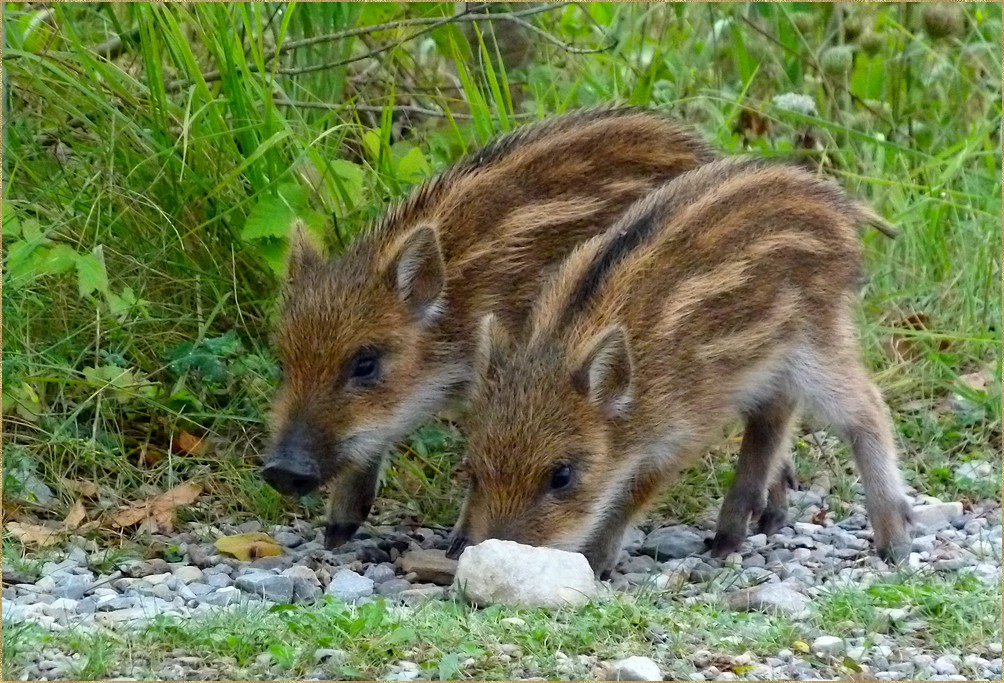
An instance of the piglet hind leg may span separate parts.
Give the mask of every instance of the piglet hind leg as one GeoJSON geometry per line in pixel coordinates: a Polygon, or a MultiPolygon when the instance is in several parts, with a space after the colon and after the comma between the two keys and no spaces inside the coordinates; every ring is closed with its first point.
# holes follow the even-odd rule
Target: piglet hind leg
{"type": "Polygon", "coordinates": [[[802,383],[807,402],[819,416],[829,422],[841,438],[849,445],[864,487],[867,511],[873,528],[875,544],[880,557],[892,562],[901,562],[908,557],[911,547],[911,523],[912,509],[906,496],[897,461],[893,430],[888,408],[856,356],[846,355],[830,355],[824,363],[817,361],[805,364],[810,371],[802,383]]]}
{"type": "Polygon", "coordinates": [[[711,556],[724,557],[737,550],[747,535],[749,520],[757,521],[759,532],[772,533],[783,524],[787,513],[787,480],[793,478],[789,452],[789,438],[796,411],[796,404],[785,395],[777,395],[747,412],[745,429],[733,480],[722,504],[715,536],[709,543],[711,556]]]}

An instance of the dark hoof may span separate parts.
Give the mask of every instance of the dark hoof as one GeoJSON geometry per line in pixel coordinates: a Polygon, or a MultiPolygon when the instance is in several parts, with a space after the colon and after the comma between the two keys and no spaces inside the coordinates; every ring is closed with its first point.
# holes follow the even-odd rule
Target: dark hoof
{"type": "Polygon", "coordinates": [[[324,544],[326,549],[331,550],[335,549],[352,539],[359,527],[361,523],[353,523],[329,523],[325,530],[325,537],[324,544]]]}
{"type": "Polygon", "coordinates": [[[741,544],[741,539],[729,534],[724,534],[719,532],[711,539],[705,539],[705,543],[711,557],[723,559],[734,552],[738,551],[741,544]]]}
{"type": "Polygon", "coordinates": [[[450,544],[446,552],[446,558],[455,560],[459,558],[465,548],[469,546],[470,542],[468,538],[462,535],[455,535],[450,540],[450,544]]]}
{"type": "Polygon", "coordinates": [[[779,508],[767,507],[758,519],[756,527],[757,533],[761,533],[769,536],[774,534],[786,524],[787,512],[779,508]]]}

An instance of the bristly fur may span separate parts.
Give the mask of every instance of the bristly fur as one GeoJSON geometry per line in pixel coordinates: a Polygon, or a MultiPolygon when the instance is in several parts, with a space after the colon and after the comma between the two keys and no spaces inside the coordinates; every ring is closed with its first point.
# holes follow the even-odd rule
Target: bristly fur
{"type": "Polygon", "coordinates": [[[616,560],[621,534],[632,517],[716,438],[730,418],[742,417],[747,424],[736,475],[723,505],[713,551],[725,555],[741,542],[751,519],[767,533],[784,522],[786,482],[790,479],[786,440],[798,409],[803,406],[830,422],[851,447],[863,480],[878,549],[895,558],[909,550],[908,506],[895,462],[895,447],[884,403],[861,365],[851,313],[861,261],[860,227],[880,221],[873,211],[848,196],[836,183],[787,165],[744,159],[714,161],[676,178],[632,206],[611,229],[576,248],[547,285],[533,308],[528,333],[514,342],[497,322],[482,327],[478,369],[467,423],[469,495],[455,537],[473,542],[495,537],[583,551],[601,573],[616,560]],[[555,472],[571,466],[574,484],[554,492],[549,485],[555,472]]]}
{"type": "Polygon", "coordinates": [[[421,422],[463,394],[469,378],[475,332],[479,318],[490,311],[515,330],[526,317],[544,279],[576,246],[611,224],[628,206],[664,182],[716,158],[700,137],[658,115],[638,109],[616,108],[574,113],[520,129],[499,139],[418,188],[332,260],[324,261],[302,240],[293,248],[276,343],[285,378],[272,408],[273,463],[289,455],[283,436],[294,424],[298,429],[322,480],[330,480],[329,519],[342,533],[364,519],[375,492],[377,466],[393,445],[421,422]],[[353,379],[353,364],[363,350],[379,364],[379,373],[362,381],[353,379]]]}

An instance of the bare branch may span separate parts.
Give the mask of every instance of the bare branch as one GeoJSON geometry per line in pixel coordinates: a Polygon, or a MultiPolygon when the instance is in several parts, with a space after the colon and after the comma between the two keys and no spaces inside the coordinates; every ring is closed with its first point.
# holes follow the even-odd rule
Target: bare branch
{"type": "MultiPolygon", "coordinates": [[[[449,17],[401,19],[397,21],[346,30],[320,36],[285,42],[280,48],[269,51],[264,57],[264,63],[270,63],[278,56],[298,48],[391,30],[413,26],[421,26],[426,27],[391,45],[356,58],[306,67],[301,70],[280,70],[276,72],[285,75],[296,75],[340,66],[369,57],[392,48],[441,26],[453,23],[466,23],[478,21],[520,21],[525,17],[565,7],[568,3],[563,2],[534,7],[509,13],[487,14],[461,14],[449,17]]],[[[167,92],[176,92],[192,84],[190,79],[178,79],[167,84],[166,88],[167,92]]],[[[219,70],[204,73],[202,79],[207,83],[220,80],[223,76],[219,70]]],[[[563,46],[566,44],[549,35],[551,41],[563,46]]],[[[258,68],[256,64],[250,64],[249,71],[257,72],[258,68]]]]}
{"type": "MultiPolygon", "coordinates": [[[[283,98],[275,98],[275,104],[281,106],[289,106],[301,109],[315,109],[331,111],[348,111],[352,110],[379,113],[385,111],[386,107],[375,105],[341,104],[320,102],[296,101],[283,98]]],[[[433,117],[451,117],[457,119],[471,119],[471,115],[455,113],[448,114],[443,111],[421,107],[416,105],[394,105],[390,108],[396,112],[407,113],[433,117]]]]}

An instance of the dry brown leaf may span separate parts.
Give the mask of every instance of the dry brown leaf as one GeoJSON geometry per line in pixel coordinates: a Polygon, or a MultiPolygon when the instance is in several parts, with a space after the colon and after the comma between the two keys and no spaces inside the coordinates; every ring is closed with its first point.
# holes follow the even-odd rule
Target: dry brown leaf
{"type": "Polygon", "coordinates": [[[139,458],[139,464],[145,467],[152,467],[161,461],[166,457],[166,453],[164,451],[155,449],[145,445],[141,450],[139,458]]]}
{"type": "Polygon", "coordinates": [[[9,522],[5,527],[10,534],[26,545],[33,545],[39,547],[47,547],[56,544],[59,540],[60,530],[34,524],[14,522],[9,522]]]}
{"type": "Polygon", "coordinates": [[[175,438],[173,444],[175,451],[189,455],[201,455],[205,449],[205,440],[186,431],[182,430],[175,438]]]}
{"type": "Polygon", "coordinates": [[[220,552],[229,554],[243,561],[249,561],[262,557],[280,555],[285,551],[267,535],[261,532],[254,532],[223,537],[219,538],[214,545],[220,552]]]}
{"type": "Polygon", "coordinates": [[[86,511],[81,500],[78,499],[70,509],[64,521],[64,528],[69,531],[77,529],[86,518],[86,511]]]}
{"type": "Polygon", "coordinates": [[[72,492],[76,493],[83,498],[94,499],[98,498],[99,492],[98,487],[93,482],[85,481],[79,481],[63,478],[61,481],[63,487],[72,492]]]}
{"type": "Polygon", "coordinates": [[[193,503],[202,492],[202,486],[196,483],[188,482],[142,502],[136,503],[121,510],[110,519],[112,527],[119,528],[128,527],[141,522],[143,530],[170,532],[173,528],[174,511],[177,507],[193,503]]]}
{"type": "Polygon", "coordinates": [[[988,383],[992,381],[992,375],[986,371],[979,371],[959,376],[957,382],[962,385],[973,391],[985,391],[988,383]]]}

